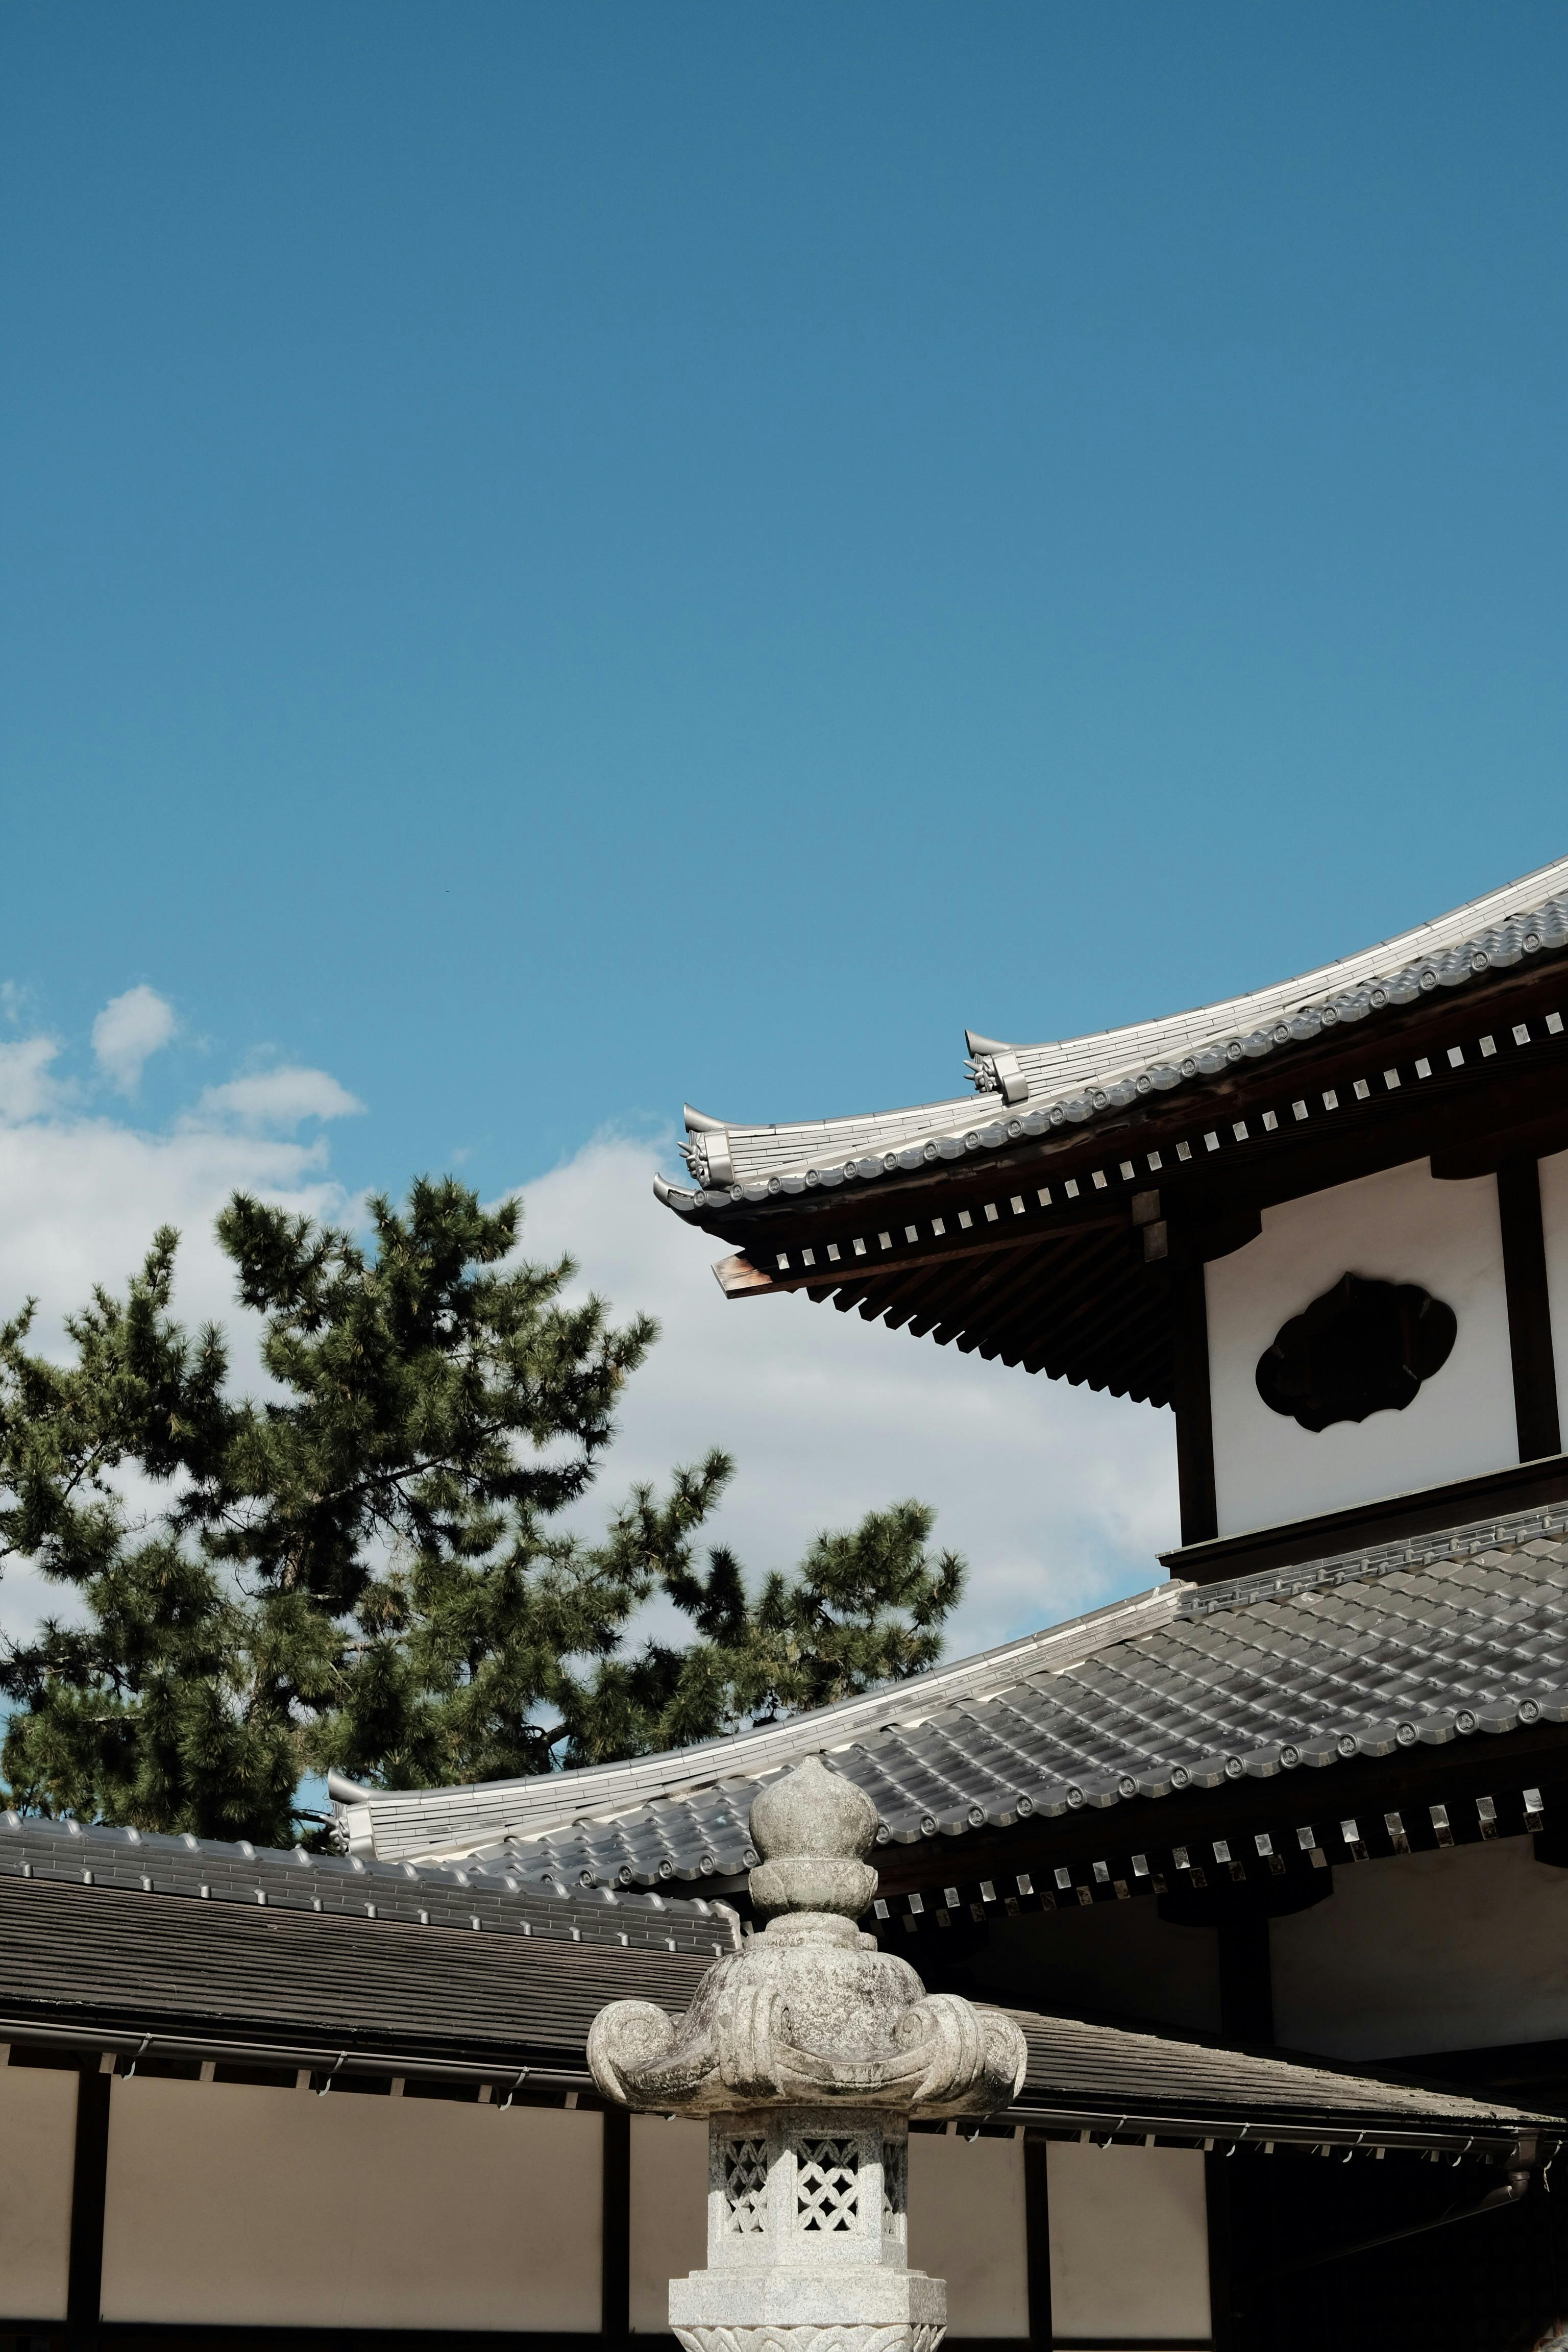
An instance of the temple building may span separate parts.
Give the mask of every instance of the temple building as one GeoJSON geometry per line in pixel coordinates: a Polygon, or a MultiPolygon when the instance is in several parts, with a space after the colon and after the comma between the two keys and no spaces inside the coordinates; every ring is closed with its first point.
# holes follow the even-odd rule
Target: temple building
{"type": "MultiPolygon", "coordinates": [[[[968,1036],[973,1095],[895,1112],[779,1126],[687,1113],[689,1185],[658,1180],[659,1199],[724,1249],[714,1272],[739,1311],[785,1289],[958,1349],[1172,1410],[1181,1515],[1150,1591],[889,1689],[670,1756],[505,1784],[418,1793],[340,1788],[344,1838],[365,1857],[500,1857],[574,1883],[743,1898],[748,1804],[771,1775],[814,1751],[858,1781],[879,1807],[877,1927],[937,1983],[1032,2014],[1174,2041],[1219,2084],[1236,2051],[1403,2072],[1555,2114],[1568,2102],[1568,1488],[1555,1368],[1568,1332],[1568,859],[1416,930],[1290,982],[1177,1017],[1044,1046],[968,1036]]],[[[1412,2221],[1388,2171],[1337,2174],[1338,2209],[1295,2161],[1243,2160],[1243,2141],[1207,2132],[1202,2221],[1209,2298],[1125,2309],[1146,2137],[1131,2113],[1097,2169],[1079,2176],[1054,2139],[1048,2273],[1029,2326],[1037,2342],[1285,2345],[1328,2315],[1352,2343],[1526,2346],[1568,2311],[1568,2241],[1550,2200],[1322,2263],[1355,2212],[1390,2236],[1412,2221]],[[1090,2283],[1061,2233],[1078,2214],[1090,2283]]]]}
{"type": "Polygon", "coordinates": [[[1374,950],[1230,1003],[1087,1038],[1034,1046],[969,1036],[973,1094],[898,1112],[772,1127],[688,1113],[688,1184],[658,1180],[668,1208],[719,1245],[718,1280],[739,1311],[787,1289],[910,1334],[1172,1411],[1181,1516],[1143,1592],[913,1679],[691,1748],[599,1768],[426,1791],[331,1782],[342,1853],[317,1859],[1,1818],[0,2343],[369,2344],[667,2336],[663,2282],[704,2262],[705,2137],[699,2123],[605,2105],[584,2056],[595,2010],[629,1995],[679,2016],[702,1971],[752,1934],[751,1806],[786,1769],[817,1756],[872,1801],[878,1893],[861,1925],[941,1991],[1009,2012],[1029,2052],[1014,2103],[975,2125],[916,2116],[909,2148],[909,2258],[948,2280],[949,2343],[1055,2352],[1305,2352],[1331,2332],[1352,2352],[1524,2352],[1568,2320],[1568,1484],[1556,1364],[1568,1357],[1568,860],[1374,950]]]}

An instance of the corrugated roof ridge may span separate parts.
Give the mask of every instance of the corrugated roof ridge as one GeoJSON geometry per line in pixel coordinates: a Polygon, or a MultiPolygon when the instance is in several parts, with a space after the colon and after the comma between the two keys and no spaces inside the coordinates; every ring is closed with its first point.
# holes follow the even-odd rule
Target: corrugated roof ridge
{"type": "Polygon", "coordinates": [[[1539,894],[1543,902],[1568,887],[1568,856],[1564,856],[1405,930],[1289,978],[1153,1020],[1064,1040],[1013,1046],[1018,1055],[1068,1053],[1076,1046],[1130,1041],[1177,1029],[1186,1023],[1202,1022],[1212,1027],[1221,1014],[1240,1019],[1274,1003],[1300,997],[1307,1000],[1331,992],[1334,985],[1373,976],[1385,964],[1408,962],[1445,946],[1466,946],[1471,935],[1514,918],[1523,919],[1537,910],[1530,898],[1519,904],[1520,893],[1539,894]]]}

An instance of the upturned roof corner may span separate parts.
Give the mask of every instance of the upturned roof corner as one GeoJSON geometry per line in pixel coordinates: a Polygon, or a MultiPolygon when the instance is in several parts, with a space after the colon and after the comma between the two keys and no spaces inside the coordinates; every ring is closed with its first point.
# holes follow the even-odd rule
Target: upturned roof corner
{"type": "Polygon", "coordinates": [[[930,1164],[1110,1119],[1142,1099],[1222,1078],[1237,1066],[1311,1045],[1334,1029],[1408,1007],[1437,992],[1458,990],[1568,946],[1568,857],[1396,937],[1289,980],[1193,1010],[1117,1029],[1031,1045],[1009,1044],[966,1030],[969,1072],[976,1095],[996,1097],[999,1113],[976,1125],[973,1097],[946,1098],[884,1112],[787,1123],[729,1123],[686,1108],[687,1142],[681,1148],[696,1189],[689,1192],[660,1178],[655,1187],[662,1202],[685,1215],[763,1202],[773,1196],[905,1177],[930,1164]]]}

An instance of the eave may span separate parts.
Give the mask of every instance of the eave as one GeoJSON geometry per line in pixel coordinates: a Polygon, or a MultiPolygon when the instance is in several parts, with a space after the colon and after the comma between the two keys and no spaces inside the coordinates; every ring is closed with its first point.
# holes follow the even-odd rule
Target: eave
{"type": "Polygon", "coordinates": [[[1142,1103],[1088,1132],[1013,1136],[878,1184],[776,1194],[698,1212],[693,1222],[737,1247],[715,1270],[728,1298],[747,1298],[795,1290],[990,1359],[1154,1403],[1170,1402],[1174,1383],[1169,1273],[1172,1263],[1214,1258],[1252,1238],[1264,1208],[1347,1179],[1427,1157],[1440,1175],[1479,1174],[1513,1150],[1540,1155],[1568,1147],[1568,991],[1561,961],[1496,977],[1485,990],[1399,1011],[1371,1034],[1334,1032],[1286,1058],[1236,1066],[1189,1095],[1142,1103]]]}
{"type": "Polygon", "coordinates": [[[1338,1030],[1371,1020],[1374,1031],[1404,1010],[1485,984],[1496,974],[1562,952],[1568,944],[1568,858],[1387,942],[1285,982],[1164,1020],[1047,1045],[1011,1046],[968,1034],[971,1066],[982,1101],[949,1100],[892,1111],[780,1126],[743,1126],[688,1109],[686,1155],[700,1188],[694,1192],[657,1179],[658,1196],[683,1215],[858,1181],[880,1182],[974,1150],[997,1149],[1021,1134],[1032,1139],[1069,1126],[1091,1127],[1154,1097],[1194,1087],[1243,1064],[1291,1054],[1338,1030]]]}

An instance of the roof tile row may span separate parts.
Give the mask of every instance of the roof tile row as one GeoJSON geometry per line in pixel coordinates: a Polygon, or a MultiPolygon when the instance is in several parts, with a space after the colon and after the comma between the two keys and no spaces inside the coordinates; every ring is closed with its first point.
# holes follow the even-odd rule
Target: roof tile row
{"type": "Polygon", "coordinates": [[[912,1171],[933,1158],[961,1158],[968,1148],[993,1147],[1124,1109],[1138,1100],[1310,1042],[1340,1024],[1350,1024],[1568,947],[1568,858],[1397,938],[1288,982],[1176,1016],[1067,1041],[977,1052],[981,1092],[1000,1091],[994,1066],[1001,1051],[1019,1075],[1007,1087],[1001,1116],[977,1121],[974,1101],[961,1097],[868,1115],[793,1124],[732,1125],[689,1112],[689,1141],[682,1147],[700,1190],[689,1192],[658,1180],[658,1196],[680,1213],[765,1199],[772,1189],[793,1191],[912,1171]]]}
{"type": "Polygon", "coordinates": [[[1054,1667],[961,1692],[932,1706],[889,1687],[882,1724],[835,1740],[830,1724],[808,1715],[793,1723],[792,1756],[774,1755],[766,1772],[682,1788],[682,1758],[665,1759],[670,1787],[608,1819],[578,1817],[478,1848],[487,1862],[542,1856],[557,1879],[637,1885],[703,1861],[724,1875],[750,1866],[746,1815],[757,1790],[790,1759],[823,1751],[877,1803],[879,1842],[907,1843],[1121,1803],[1278,1775],[1544,1722],[1568,1723],[1568,1512],[1559,1506],[1321,1565],[1316,1583],[1303,1569],[1239,1580],[1221,1595],[1177,1587],[1166,1619],[1054,1667]]]}

